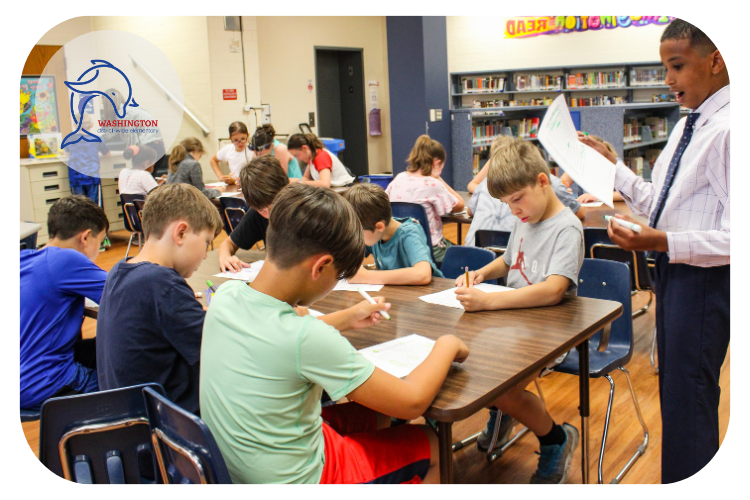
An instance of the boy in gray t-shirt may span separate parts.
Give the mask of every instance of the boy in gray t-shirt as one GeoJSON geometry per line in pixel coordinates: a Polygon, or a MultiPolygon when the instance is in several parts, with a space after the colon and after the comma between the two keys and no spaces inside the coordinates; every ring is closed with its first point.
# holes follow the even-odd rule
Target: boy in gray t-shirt
{"type": "MultiPolygon", "coordinates": [[[[557,305],[565,295],[576,295],[578,275],[584,255],[582,225],[576,217],[556,196],[547,165],[536,147],[528,142],[516,140],[492,153],[489,162],[487,185],[490,194],[508,205],[512,214],[517,217],[505,255],[476,271],[469,272],[469,287],[463,275],[456,280],[456,297],[467,311],[537,307],[557,305]],[[486,293],[473,287],[484,280],[498,278],[508,276],[508,285],[516,289],[499,293],[486,293]]],[[[515,424],[521,422],[536,435],[540,443],[540,458],[537,470],[530,479],[531,483],[564,483],[578,440],[578,431],[570,424],[556,424],[539,398],[525,389],[537,376],[533,375],[493,402],[487,427],[478,438],[477,444],[481,451],[490,447],[499,409],[503,414],[499,424],[499,437],[495,447],[502,447],[507,441],[515,424]]]]}

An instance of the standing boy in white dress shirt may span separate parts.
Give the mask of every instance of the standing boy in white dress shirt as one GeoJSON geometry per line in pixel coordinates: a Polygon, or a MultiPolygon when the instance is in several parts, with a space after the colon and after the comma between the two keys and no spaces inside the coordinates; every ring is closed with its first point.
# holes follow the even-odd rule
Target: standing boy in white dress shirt
{"type": "MultiPolygon", "coordinates": [[[[720,396],[719,375],[728,347],[730,332],[730,220],[729,183],[730,167],[729,76],[722,56],[707,36],[691,24],[676,18],[665,30],[661,38],[660,57],[667,70],[666,82],[680,103],[693,111],[677,123],[665,148],[655,164],[650,184],[619,163],[616,170],[615,185],[633,212],[650,219],[640,234],[610,222],[608,231],[612,241],[627,250],[656,251],[656,318],[659,365],[659,381],[663,434],[662,439],[662,483],[672,483],[690,477],[701,469],[712,459],[719,447],[718,405],[720,396]]],[[[581,141],[599,150],[593,141],[581,137],[581,141]]],[[[632,222],[629,217],[617,216],[632,222]]]]}

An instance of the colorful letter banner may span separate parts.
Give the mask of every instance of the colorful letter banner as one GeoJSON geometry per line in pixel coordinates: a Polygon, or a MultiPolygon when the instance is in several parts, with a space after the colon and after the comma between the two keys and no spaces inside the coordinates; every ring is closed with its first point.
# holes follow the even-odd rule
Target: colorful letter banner
{"type": "Polygon", "coordinates": [[[650,24],[666,25],[676,18],[669,16],[546,16],[544,17],[516,17],[507,19],[505,29],[505,38],[522,38],[541,35],[546,35],[576,32],[595,31],[602,29],[608,29],[646,26],[650,24]]]}

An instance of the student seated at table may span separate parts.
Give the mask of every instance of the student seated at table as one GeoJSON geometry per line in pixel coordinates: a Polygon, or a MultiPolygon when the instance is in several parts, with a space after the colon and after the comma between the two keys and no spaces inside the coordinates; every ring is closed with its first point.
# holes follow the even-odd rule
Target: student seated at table
{"type": "Polygon", "coordinates": [[[166,182],[169,184],[182,183],[186,183],[194,186],[202,192],[209,199],[215,198],[219,196],[224,192],[226,188],[222,186],[215,188],[207,188],[204,183],[202,169],[199,161],[204,152],[203,146],[199,139],[194,137],[190,137],[185,139],[178,145],[173,148],[168,160],[168,173],[166,182]]]}
{"type": "Polygon", "coordinates": [[[325,187],[342,187],[351,185],[355,180],[348,168],[339,160],[338,156],[329,151],[315,134],[293,134],[287,141],[288,152],[298,161],[307,165],[303,173],[301,182],[314,186],[325,187]]]}
{"type": "Polygon", "coordinates": [[[421,204],[425,209],[430,231],[434,258],[436,263],[442,263],[447,248],[453,244],[443,234],[442,215],[460,212],[464,209],[464,203],[462,197],[443,180],[441,175],[446,159],[446,154],[442,145],[437,141],[432,139],[427,135],[422,135],[416,141],[407,161],[406,172],[399,173],[385,189],[391,202],[404,202],[421,204]]]}
{"type": "Polygon", "coordinates": [[[250,209],[242,218],[237,226],[221,245],[219,249],[219,263],[222,272],[230,271],[235,272],[251,265],[242,261],[235,255],[239,249],[248,250],[260,241],[264,241],[266,237],[270,208],[277,194],[290,183],[289,178],[282,168],[278,159],[272,156],[266,155],[254,159],[240,171],[239,177],[240,183],[243,187],[242,194],[250,209]]]}
{"type": "Polygon", "coordinates": [[[373,254],[377,270],[370,270],[360,267],[356,275],[348,282],[394,285],[424,285],[431,282],[432,276],[444,277],[433,262],[424,231],[421,226],[410,218],[392,218],[390,201],[383,188],[375,184],[358,184],[348,189],[343,195],[352,206],[364,230],[364,240],[368,252],[373,254]]]}
{"type": "Polygon", "coordinates": [[[147,197],[143,211],[142,224],[146,241],[140,253],[127,261],[121,259],[109,272],[102,296],[97,322],[97,351],[99,386],[102,391],[155,381],[163,386],[169,399],[189,412],[197,414],[199,410],[198,390],[201,337],[205,313],[185,279],[190,277],[206,256],[208,246],[221,229],[222,223],[215,206],[196,188],[187,184],[172,184],[159,187],[147,197]]]}
{"type": "Polygon", "coordinates": [[[60,199],[50,207],[47,221],[49,241],[41,250],[21,250],[20,255],[20,407],[26,409],[38,409],[43,401],[51,397],[93,392],[98,390],[94,339],[80,340],[85,297],[99,303],[107,273],[93,263],[109,225],[105,212],[89,198],[78,194],[60,199]]]}
{"type": "MultiPolygon", "coordinates": [[[[469,283],[478,284],[485,280],[507,276],[509,286],[517,290],[498,293],[486,293],[471,287],[466,287],[465,276],[460,276],[456,281],[456,296],[467,311],[491,310],[551,306],[559,303],[565,295],[576,295],[578,274],[584,259],[583,232],[580,221],[559,200],[552,188],[547,165],[536,147],[526,141],[516,141],[502,148],[491,157],[487,181],[490,194],[508,204],[512,213],[517,217],[506,251],[501,259],[497,259],[483,268],[469,273],[469,283]]],[[[530,483],[560,483],[565,480],[570,466],[571,458],[579,439],[577,430],[570,424],[559,425],[554,422],[540,399],[534,394],[525,390],[535,375],[498,399],[492,404],[503,412],[497,448],[505,445],[516,419],[534,432],[539,439],[541,451],[538,468],[531,478],[530,483]]],[[[488,449],[497,415],[497,411],[492,411],[487,427],[477,441],[479,449],[488,449]]],[[[552,365],[562,362],[563,356],[552,365]]]]}
{"type": "Polygon", "coordinates": [[[310,316],[299,317],[293,307],[309,305],[325,297],[340,279],[355,276],[365,251],[362,228],[353,209],[340,195],[332,191],[299,183],[288,187],[278,195],[271,210],[267,241],[267,257],[258,277],[250,285],[234,280],[226,281],[214,295],[205,322],[201,358],[201,416],[212,431],[235,483],[366,483],[437,482],[437,438],[429,427],[406,425],[385,429],[391,420],[386,415],[407,419],[417,418],[428,408],[441,386],[453,361],[462,362],[468,355],[468,348],[457,338],[449,334],[438,339],[426,360],[402,380],[382,371],[356,351],[339,330],[367,327],[380,321],[379,312],[390,308],[380,297],[374,305],[365,301],[342,312],[327,315],[328,323],[310,316]],[[321,408],[320,399],[324,388],[334,401],[346,396],[350,402],[321,408]]]}
{"type": "MultiPolygon", "coordinates": [[[[487,180],[485,176],[480,182],[469,201],[468,213],[473,219],[466,236],[465,245],[470,246],[475,245],[474,238],[477,230],[512,231],[516,219],[511,212],[509,205],[490,195],[487,186],[487,180]]],[[[551,174],[549,176],[550,182],[558,199],[574,213],[579,220],[584,220],[586,209],[580,205],[579,201],[568,190],[561,180],[551,174]]],[[[490,158],[500,148],[521,140],[508,136],[499,136],[493,141],[490,151],[490,158]]],[[[483,169],[489,168],[489,160],[483,169]]]]}

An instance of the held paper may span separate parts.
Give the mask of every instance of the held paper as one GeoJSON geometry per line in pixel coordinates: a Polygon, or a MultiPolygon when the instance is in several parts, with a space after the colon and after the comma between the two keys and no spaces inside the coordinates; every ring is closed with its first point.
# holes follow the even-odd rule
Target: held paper
{"type": "Polygon", "coordinates": [[[577,183],[587,192],[595,196],[609,207],[613,208],[613,196],[615,172],[615,166],[600,154],[593,149],[580,142],[563,95],[559,95],[548,108],[540,127],[538,136],[540,141],[549,153],[573,179],[577,183]]]}

